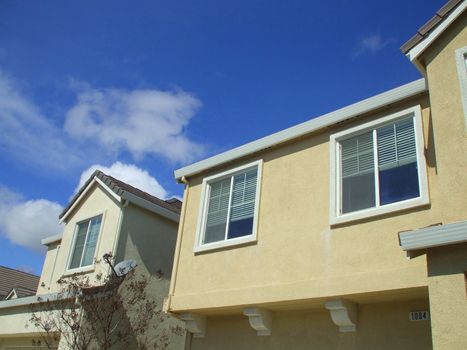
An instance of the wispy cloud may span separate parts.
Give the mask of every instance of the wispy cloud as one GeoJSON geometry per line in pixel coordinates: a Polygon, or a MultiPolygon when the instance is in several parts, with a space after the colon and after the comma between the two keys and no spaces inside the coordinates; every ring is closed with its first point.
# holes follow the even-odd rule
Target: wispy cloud
{"type": "Polygon", "coordinates": [[[352,52],[352,58],[356,58],[366,53],[370,53],[373,54],[378,52],[382,50],[387,46],[394,42],[394,38],[384,39],[380,34],[373,34],[366,36],[362,37],[355,46],[354,50],[352,52]]]}
{"type": "Polygon", "coordinates": [[[70,107],[62,120],[62,124],[54,124],[26,94],[22,92],[15,79],[0,70],[0,148],[14,160],[36,166],[44,170],[73,171],[103,161],[116,161],[122,153],[131,154],[135,161],[147,156],[156,156],[174,163],[183,164],[199,158],[205,151],[205,145],[194,141],[187,135],[186,130],[191,120],[202,104],[196,97],[180,89],[167,91],[152,89],[143,90],[95,89],[84,83],[73,85],[76,90],[76,103],[70,107]]]}
{"type": "Polygon", "coordinates": [[[27,200],[20,194],[0,185],[0,235],[4,236],[13,243],[37,251],[44,251],[44,247],[40,243],[42,238],[62,232],[63,226],[59,223],[58,216],[63,209],[61,205],[57,203],[43,199],[31,200],[27,200]]]}
{"type": "Polygon", "coordinates": [[[43,167],[49,167],[54,170],[63,170],[75,164],[81,163],[83,159],[79,152],[73,149],[73,145],[69,144],[63,137],[63,133],[59,128],[55,126],[43,115],[38,107],[22,93],[15,80],[0,70],[0,149],[14,158],[15,160],[30,164],[34,164],[43,167]]]}
{"type": "Polygon", "coordinates": [[[124,164],[120,162],[117,162],[108,167],[96,164],[87,169],[81,174],[79,183],[75,190],[75,193],[80,189],[89,178],[95,170],[100,170],[109,175],[114,177],[139,189],[160,198],[164,199],[168,197],[168,193],[160,184],[156,178],[150,175],[147,171],[132,164],[124,164]]]}

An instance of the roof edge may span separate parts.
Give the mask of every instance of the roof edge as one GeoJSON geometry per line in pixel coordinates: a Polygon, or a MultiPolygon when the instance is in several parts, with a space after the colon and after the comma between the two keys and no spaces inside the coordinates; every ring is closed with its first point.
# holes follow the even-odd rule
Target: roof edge
{"type": "Polygon", "coordinates": [[[59,234],[55,235],[49,236],[41,240],[41,244],[46,246],[52,244],[50,243],[54,243],[58,241],[61,241],[62,237],[63,234],[59,234]]]}
{"type": "Polygon", "coordinates": [[[415,230],[400,232],[399,236],[400,245],[403,251],[410,251],[424,249],[453,244],[467,242],[467,220],[465,221],[456,222],[448,224],[432,226],[415,230]]]}
{"type": "MultiPolygon", "coordinates": [[[[459,17],[460,17],[467,7],[467,1],[463,0],[451,5],[447,10],[443,10],[444,7],[429,21],[420,29],[425,29],[421,32],[419,31],[411,38],[407,42],[401,46],[401,50],[411,61],[415,61],[450,25],[453,22],[459,17]],[[443,16],[439,15],[440,11],[443,11],[443,16]]],[[[448,2],[445,6],[450,5],[448,2]]]]}
{"type": "Polygon", "coordinates": [[[135,205],[148,210],[161,216],[167,219],[178,223],[180,218],[180,214],[175,213],[156,204],[150,202],[131,193],[127,191],[125,191],[122,196],[123,199],[127,200],[135,205]]]}
{"type": "Polygon", "coordinates": [[[173,174],[178,181],[183,177],[191,176],[214,167],[260,151],[321,129],[382,107],[422,93],[428,90],[426,85],[425,78],[417,80],[352,104],[329,113],[319,116],[307,121],[235,148],[176,170],[173,174]]]}
{"type": "Polygon", "coordinates": [[[7,300],[4,300],[0,301],[0,309],[10,308],[15,307],[20,307],[43,302],[47,300],[52,300],[57,299],[58,293],[51,293],[47,294],[39,295],[34,295],[30,296],[7,300]]]}

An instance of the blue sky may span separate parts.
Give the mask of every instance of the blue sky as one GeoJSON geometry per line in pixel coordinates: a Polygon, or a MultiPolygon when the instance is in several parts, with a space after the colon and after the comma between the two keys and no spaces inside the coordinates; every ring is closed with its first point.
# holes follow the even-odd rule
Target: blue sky
{"type": "Polygon", "coordinates": [[[26,1],[4,0],[0,4],[0,264],[40,273],[45,250],[40,245],[40,238],[61,232],[56,217],[84,179],[97,167],[160,197],[182,196],[182,187],[173,180],[173,169],[250,141],[419,78],[420,75],[398,48],[445,3],[441,0],[381,1],[205,1],[26,1]]]}

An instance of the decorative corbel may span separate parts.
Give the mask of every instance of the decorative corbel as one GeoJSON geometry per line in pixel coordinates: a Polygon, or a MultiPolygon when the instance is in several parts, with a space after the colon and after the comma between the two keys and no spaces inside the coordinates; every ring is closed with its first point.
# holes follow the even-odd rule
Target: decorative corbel
{"type": "Polygon", "coordinates": [[[257,336],[267,336],[271,335],[272,327],[272,315],[270,311],[261,308],[253,307],[243,309],[243,315],[248,316],[249,322],[252,328],[257,331],[257,336]]]}
{"type": "Polygon", "coordinates": [[[193,337],[200,338],[205,336],[206,330],[206,317],[202,315],[195,314],[189,313],[185,313],[180,315],[180,319],[184,321],[187,329],[189,332],[193,334],[193,337]]]}
{"type": "Polygon", "coordinates": [[[326,302],[325,305],[326,309],[330,310],[331,317],[333,321],[339,328],[340,332],[356,332],[357,316],[357,304],[341,299],[326,302]]]}

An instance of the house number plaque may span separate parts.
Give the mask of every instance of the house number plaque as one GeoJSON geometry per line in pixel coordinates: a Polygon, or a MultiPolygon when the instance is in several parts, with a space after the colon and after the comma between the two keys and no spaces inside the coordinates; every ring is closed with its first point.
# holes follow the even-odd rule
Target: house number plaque
{"type": "Polygon", "coordinates": [[[410,321],[425,321],[429,319],[429,311],[414,311],[409,313],[409,317],[410,321]]]}

